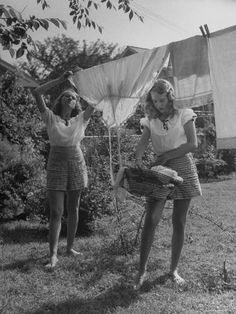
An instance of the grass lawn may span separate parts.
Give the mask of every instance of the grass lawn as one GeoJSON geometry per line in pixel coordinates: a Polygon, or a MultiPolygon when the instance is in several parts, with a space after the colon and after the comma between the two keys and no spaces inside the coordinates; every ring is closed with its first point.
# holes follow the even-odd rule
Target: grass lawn
{"type": "MultiPolygon", "coordinates": [[[[188,217],[185,243],[179,267],[180,274],[187,280],[187,284],[181,288],[169,281],[163,282],[160,277],[168,271],[170,255],[171,215],[171,207],[167,206],[151,252],[148,269],[149,275],[141,291],[137,292],[132,289],[134,277],[138,267],[139,253],[137,248],[131,253],[126,256],[121,254],[119,242],[115,241],[116,233],[113,227],[114,219],[108,218],[100,222],[100,232],[91,237],[85,238],[77,238],[75,248],[79,249],[84,255],[78,259],[65,256],[65,238],[61,238],[59,249],[59,263],[54,271],[48,271],[43,267],[47,260],[48,253],[47,234],[47,226],[32,222],[20,222],[8,223],[1,225],[1,239],[0,300],[0,313],[74,313],[93,314],[102,313],[106,314],[185,313],[236,313],[236,253],[235,249],[236,239],[236,178],[228,180],[206,183],[202,183],[203,196],[194,200],[188,217]],[[225,285],[223,278],[227,281],[225,285]]],[[[136,209],[130,207],[130,216],[136,209]]]]}

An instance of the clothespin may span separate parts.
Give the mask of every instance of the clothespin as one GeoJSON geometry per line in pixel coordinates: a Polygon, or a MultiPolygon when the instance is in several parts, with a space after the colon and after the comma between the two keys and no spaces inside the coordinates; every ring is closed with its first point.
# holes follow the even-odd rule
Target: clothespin
{"type": "Polygon", "coordinates": [[[210,34],[209,29],[207,24],[204,24],[205,29],[208,39],[210,36],[210,34]]]}
{"type": "Polygon", "coordinates": [[[202,26],[202,25],[199,27],[204,38],[205,37],[207,36],[202,26]]]}

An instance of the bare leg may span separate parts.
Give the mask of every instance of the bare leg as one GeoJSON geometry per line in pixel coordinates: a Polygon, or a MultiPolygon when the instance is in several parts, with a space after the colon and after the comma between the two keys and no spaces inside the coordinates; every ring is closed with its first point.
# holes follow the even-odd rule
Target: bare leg
{"type": "Polygon", "coordinates": [[[147,212],[145,218],[144,226],[143,228],[141,241],[140,256],[140,261],[139,272],[137,282],[135,286],[135,289],[139,289],[142,285],[144,281],[146,274],[146,270],[148,258],[150,252],[154,237],[156,227],[158,224],[161,218],[162,213],[165,205],[166,200],[155,200],[153,199],[148,201],[147,206],[147,212]]]}
{"type": "Polygon", "coordinates": [[[61,218],[63,213],[64,207],[64,191],[57,191],[49,190],[48,193],[48,197],[50,209],[50,219],[49,236],[50,258],[50,263],[45,266],[54,268],[58,260],[57,258],[57,254],[59,238],[61,227],[61,218]]]}
{"type": "Polygon", "coordinates": [[[185,227],[186,223],[186,218],[188,210],[191,200],[189,199],[186,199],[182,200],[175,200],[174,202],[174,206],[172,220],[173,227],[172,244],[172,253],[171,257],[170,274],[172,278],[176,283],[180,284],[184,283],[184,278],[180,277],[177,271],[177,268],[181,253],[184,242],[185,227]]]}
{"type": "Polygon", "coordinates": [[[73,249],[73,245],[78,225],[79,217],[79,209],[81,193],[79,190],[75,190],[77,191],[68,191],[67,196],[67,210],[68,214],[67,221],[67,254],[72,255],[77,255],[81,254],[73,249]]]}

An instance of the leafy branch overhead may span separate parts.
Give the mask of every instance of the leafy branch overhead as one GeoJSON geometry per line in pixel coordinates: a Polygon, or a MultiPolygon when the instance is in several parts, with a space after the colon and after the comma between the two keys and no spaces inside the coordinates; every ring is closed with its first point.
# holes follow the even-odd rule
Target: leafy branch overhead
{"type": "MultiPolygon", "coordinates": [[[[102,5],[106,7],[108,9],[119,10],[123,11],[123,13],[129,14],[129,19],[132,20],[132,18],[136,15],[143,23],[143,18],[131,8],[130,4],[130,0],[118,0],[118,6],[116,6],[109,0],[100,0],[98,5],[98,1],[86,0],[79,1],[77,0],[69,0],[70,14],[72,17],[73,23],[76,24],[78,29],[82,27],[91,27],[98,30],[101,34],[102,32],[102,26],[97,24],[95,21],[90,18],[90,12],[94,10],[98,10],[101,6],[102,5]]],[[[45,0],[41,1],[45,2],[45,0]]]]}
{"type": "MultiPolygon", "coordinates": [[[[30,51],[33,49],[37,50],[37,46],[30,34],[30,31],[36,31],[40,28],[46,29],[47,31],[52,24],[60,29],[61,25],[65,30],[67,27],[66,22],[58,18],[39,18],[33,15],[26,19],[23,18],[22,14],[9,5],[0,4],[0,44],[4,50],[8,50],[12,58],[13,57],[20,58],[25,54],[29,60],[31,57],[30,51]]],[[[131,0],[118,0],[116,7],[110,0],[101,0],[97,1],[89,0],[69,0],[70,15],[74,24],[79,29],[88,27],[89,28],[97,29],[102,34],[102,26],[97,24],[90,16],[90,12],[95,12],[102,6],[110,10],[119,10],[128,15],[130,20],[136,15],[141,21],[143,21],[142,17],[134,11],[132,9],[130,5],[131,0]]],[[[49,7],[47,0],[37,0],[37,3],[41,5],[43,10],[49,7]]]]}
{"type": "Polygon", "coordinates": [[[27,20],[23,19],[21,13],[14,9],[10,6],[0,5],[0,43],[3,47],[4,50],[8,50],[12,57],[18,58],[22,56],[26,53],[28,58],[30,56],[29,49],[30,47],[35,49],[36,45],[33,40],[29,33],[29,30],[33,31],[37,31],[40,27],[48,30],[50,24],[54,24],[57,27],[63,26],[64,29],[66,29],[66,23],[60,19],[54,18],[48,18],[42,19],[34,16],[30,16],[27,20]]]}

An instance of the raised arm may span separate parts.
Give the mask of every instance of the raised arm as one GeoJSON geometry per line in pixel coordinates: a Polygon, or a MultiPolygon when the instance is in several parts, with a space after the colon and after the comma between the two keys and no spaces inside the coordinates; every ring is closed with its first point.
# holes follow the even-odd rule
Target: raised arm
{"type": "Polygon", "coordinates": [[[94,111],[94,107],[89,104],[88,104],[84,112],[84,120],[85,122],[89,120],[91,116],[91,115],[94,111]]]}
{"type": "Polygon", "coordinates": [[[47,108],[44,100],[43,93],[44,95],[47,91],[61,83],[65,80],[69,78],[73,73],[70,71],[68,71],[63,74],[63,75],[56,79],[50,81],[41,85],[35,89],[33,90],[33,94],[36,100],[37,105],[39,110],[41,113],[45,112],[46,108],[47,108]]]}

